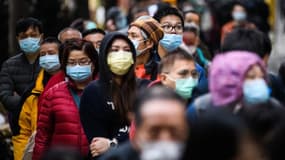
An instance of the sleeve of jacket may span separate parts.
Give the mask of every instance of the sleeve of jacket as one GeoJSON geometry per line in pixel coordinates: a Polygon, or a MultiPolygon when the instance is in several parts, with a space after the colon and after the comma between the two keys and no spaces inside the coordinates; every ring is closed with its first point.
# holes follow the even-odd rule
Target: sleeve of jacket
{"type": "Polygon", "coordinates": [[[54,127],[53,121],[53,113],[51,101],[52,101],[52,92],[46,92],[46,93],[43,97],[39,113],[37,125],[37,131],[35,139],[35,145],[33,153],[33,160],[39,160],[44,152],[46,151],[49,146],[54,127]]]}
{"type": "Polygon", "coordinates": [[[107,128],[109,127],[106,121],[107,121],[102,108],[102,101],[101,96],[98,95],[98,91],[96,89],[93,85],[88,85],[85,89],[81,97],[80,104],[80,117],[83,128],[86,135],[88,139],[88,142],[91,143],[92,139],[95,137],[101,137],[110,138],[112,137],[108,137],[108,130],[107,128]]]}
{"type": "Polygon", "coordinates": [[[21,99],[19,95],[14,93],[15,89],[14,88],[14,83],[10,75],[9,70],[9,64],[6,62],[4,62],[2,66],[2,68],[0,74],[0,99],[4,106],[8,111],[16,110],[21,99]]]}

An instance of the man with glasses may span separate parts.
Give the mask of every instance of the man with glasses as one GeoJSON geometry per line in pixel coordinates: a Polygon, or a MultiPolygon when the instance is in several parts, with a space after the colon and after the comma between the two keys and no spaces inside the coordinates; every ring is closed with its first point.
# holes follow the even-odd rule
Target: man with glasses
{"type": "Polygon", "coordinates": [[[161,9],[157,11],[154,17],[160,24],[163,29],[164,33],[164,36],[162,40],[160,40],[160,44],[158,48],[158,53],[161,59],[162,58],[169,52],[173,51],[179,47],[182,43],[182,38],[184,22],[183,16],[179,11],[178,9],[171,7],[167,7],[161,9]]]}

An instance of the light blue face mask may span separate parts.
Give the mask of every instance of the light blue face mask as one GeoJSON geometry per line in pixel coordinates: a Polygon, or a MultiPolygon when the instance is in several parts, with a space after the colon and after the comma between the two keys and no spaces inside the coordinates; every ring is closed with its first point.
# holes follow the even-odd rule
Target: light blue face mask
{"type": "Polygon", "coordinates": [[[66,74],[73,80],[79,82],[81,82],[88,79],[92,74],[91,67],[91,65],[87,65],[81,66],[77,64],[76,66],[67,66],[66,69],[66,74]]]}
{"type": "Polygon", "coordinates": [[[138,45],[139,47],[140,42],[143,42],[147,40],[141,41],[135,40],[131,40],[136,50],[136,56],[139,56],[145,52],[148,48],[146,48],[142,50],[138,50],[138,45]]]}
{"type": "Polygon", "coordinates": [[[163,40],[162,38],[160,41],[160,43],[162,46],[164,48],[169,52],[173,51],[179,47],[182,43],[182,35],[176,34],[164,34],[163,40]]]}
{"type": "Polygon", "coordinates": [[[94,29],[98,26],[93,22],[91,21],[87,21],[85,26],[86,30],[89,30],[94,29]]]}
{"type": "Polygon", "coordinates": [[[242,21],[246,20],[246,13],[241,11],[237,11],[233,12],[233,16],[232,14],[234,20],[238,21],[242,21]]]}
{"type": "Polygon", "coordinates": [[[187,99],[191,98],[192,96],[193,90],[198,84],[198,79],[190,77],[186,78],[176,79],[176,80],[172,78],[169,75],[168,77],[170,80],[175,82],[175,89],[176,93],[180,95],[182,98],[187,99]]]}
{"type": "Polygon", "coordinates": [[[22,51],[24,51],[25,54],[31,54],[35,53],[39,50],[40,46],[39,47],[40,38],[35,38],[29,37],[21,40],[19,40],[19,44],[22,51]]]}
{"type": "Polygon", "coordinates": [[[50,73],[51,72],[52,72],[56,71],[60,69],[60,66],[58,54],[50,55],[46,54],[48,55],[42,56],[40,56],[39,61],[40,66],[46,71],[50,73]]]}
{"type": "Polygon", "coordinates": [[[250,80],[246,80],[243,85],[243,89],[244,101],[249,104],[256,104],[263,103],[269,100],[270,96],[270,92],[268,87],[265,81],[266,80],[259,78],[261,79],[250,80]]]}

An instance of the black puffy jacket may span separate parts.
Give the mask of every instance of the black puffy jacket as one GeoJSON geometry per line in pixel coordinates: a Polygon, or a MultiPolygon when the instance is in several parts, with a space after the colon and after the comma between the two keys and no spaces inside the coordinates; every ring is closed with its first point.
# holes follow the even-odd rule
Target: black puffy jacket
{"type": "MultiPolygon", "coordinates": [[[[17,115],[20,109],[20,105],[19,105],[21,98],[22,94],[24,93],[26,89],[30,88],[30,85],[32,85],[36,79],[38,74],[40,70],[38,59],[32,64],[30,64],[24,53],[21,53],[17,55],[10,58],[3,63],[2,66],[0,74],[0,100],[3,104],[5,108],[10,114],[10,126],[14,118],[13,115],[17,115]]],[[[11,127],[13,131],[13,127],[11,126],[11,127]]]]}

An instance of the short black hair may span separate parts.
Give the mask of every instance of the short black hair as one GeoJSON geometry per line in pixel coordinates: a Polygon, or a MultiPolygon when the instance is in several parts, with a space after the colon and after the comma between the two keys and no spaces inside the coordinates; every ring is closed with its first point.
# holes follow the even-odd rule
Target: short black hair
{"type": "Polygon", "coordinates": [[[95,34],[99,33],[103,35],[107,34],[104,32],[106,31],[102,31],[104,30],[98,28],[94,28],[94,29],[87,30],[82,33],[83,38],[84,37],[91,34],[95,34]]]}
{"type": "Polygon", "coordinates": [[[141,111],[145,103],[149,101],[157,99],[164,100],[173,100],[178,102],[182,104],[181,105],[186,107],[186,104],[184,99],[177,94],[174,90],[167,88],[163,86],[155,86],[153,87],[144,89],[140,91],[136,97],[134,105],[134,109],[135,119],[136,126],[140,126],[142,122],[142,118],[141,111]]]}
{"type": "Polygon", "coordinates": [[[48,37],[44,39],[41,43],[41,45],[48,43],[53,43],[57,44],[58,48],[60,47],[61,43],[57,38],[53,37],[48,37]]]}
{"type": "Polygon", "coordinates": [[[256,29],[238,28],[237,28],[233,30],[233,31],[226,35],[226,36],[221,46],[222,53],[223,52],[224,52],[236,50],[243,51],[247,51],[255,53],[260,57],[263,58],[268,54],[267,52],[269,49],[265,47],[265,38],[264,33],[256,29]]]}
{"type": "Polygon", "coordinates": [[[162,58],[160,63],[159,65],[158,72],[161,73],[162,73],[165,68],[169,68],[172,67],[172,66],[176,60],[182,60],[195,61],[192,55],[191,55],[184,50],[180,48],[177,48],[177,49],[169,53],[164,57],[162,58]]]}
{"type": "Polygon", "coordinates": [[[241,141],[248,133],[246,124],[241,121],[240,118],[232,114],[224,108],[214,108],[216,109],[211,109],[203,114],[204,115],[199,116],[197,121],[191,125],[190,133],[189,134],[190,138],[188,139],[182,160],[197,160],[220,159],[226,160],[233,159],[239,152],[239,148],[241,141]]]}
{"type": "Polygon", "coordinates": [[[184,26],[184,18],[182,13],[177,8],[171,7],[164,7],[160,9],[155,13],[156,14],[152,17],[155,19],[156,19],[159,23],[161,19],[166,16],[170,15],[174,15],[180,18],[181,21],[183,26],[184,26]]]}
{"type": "Polygon", "coordinates": [[[43,33],[43,27],[42,22],[37,19],[36,19],[32,17],[27,17],[29,18],[24,18],[19,20],[18,22],[17,20],[16,27],[16,35],[17,37],[20,33],[25,32],[31,27],[34,29],[38,28],[39,32],[42,33],[43,33]]]}

